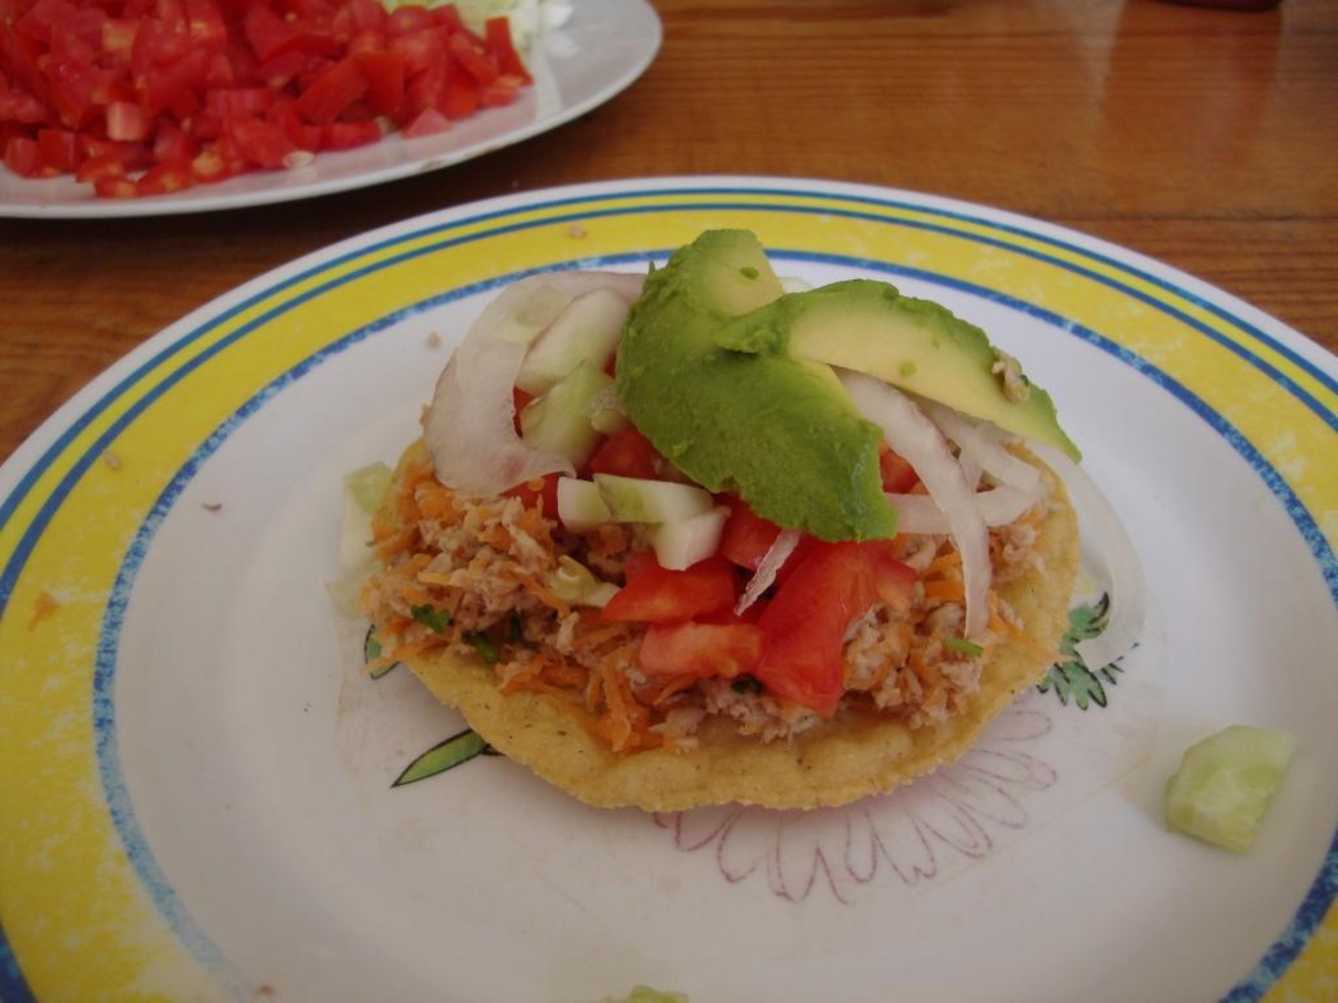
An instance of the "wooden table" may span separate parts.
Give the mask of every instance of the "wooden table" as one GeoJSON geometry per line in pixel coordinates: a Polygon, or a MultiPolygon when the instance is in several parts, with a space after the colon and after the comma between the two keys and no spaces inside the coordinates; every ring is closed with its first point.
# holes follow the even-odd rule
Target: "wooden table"
{"type": "Polygon", "coordinates": [[[462,166],[379,187],[286,205],[215,214],[122,221],[0,221],[0,459],[8,455],[47,415],[108,364],[183,314],[249,278],[313,249],[384,223],[480,197],[570,182],[651,175],[729,172],[822,177],[885,184],[979,201],[1063,223],[1162,258],[1255,303],[1333,350],[1338,350],[1338,5],[1328,0],[1286,0],[1276,12],[1236,13],[1127,0],[654,0],[665,23],[665,48],[643,78],[615,100],[570,126],[462,166]]]}

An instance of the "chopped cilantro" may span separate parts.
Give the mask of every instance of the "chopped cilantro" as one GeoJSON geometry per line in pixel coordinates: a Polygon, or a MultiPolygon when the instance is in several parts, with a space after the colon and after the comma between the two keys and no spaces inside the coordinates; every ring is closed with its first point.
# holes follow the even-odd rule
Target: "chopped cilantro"
{"type": "Polygon", "coordinates": [[[977,657],[983,654],[983,646],[958,637],[947,637],[943,639],[943,646],[951,651],[973,657],[977,657]]]}
{"type": "Polygon", "coordinates": [[[758,269],[752,266],[744,266],[739,269],[740,274],[744,277],[750,280],[754,280],[759,277],[759,273],[758,269]]]}
{"type": "Polygon", "coordinates": [[[437,633],[443,633],[452,620],[451,614],[445,610],[439,610],[429,604],[411,606],[410,612],[413,620],[426,626],[437,633]]]}
{"type": "Polygon", "coordinates": [[[497,646],[484,632],[466,634],[466,639],[476,650],[485,663],[489,665],[495,664],[499,659],[499,651],[497,646]]]}

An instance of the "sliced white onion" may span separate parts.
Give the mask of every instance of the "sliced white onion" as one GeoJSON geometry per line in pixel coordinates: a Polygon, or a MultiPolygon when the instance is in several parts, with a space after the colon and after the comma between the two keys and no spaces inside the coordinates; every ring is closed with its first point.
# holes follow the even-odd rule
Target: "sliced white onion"
{"type": "Polygon", "coordinates": [[[947,517],[949,529],[962,559],[965,599],[965,633],[968,639],[982,638],[988,626],[987,596],[991,578],[987,528],[960,467],[938,427],[907,397],[887,384],[866,375],[843,370],[836,370],[857,409],[868,419],[881,428],[890,447],[909,462],[935,502],[947,517]]]}
{"type": "Polygon", "coordinates": [[[987,424],[976,422],[939,403],[922,400],[921,405],[925,412],[944,434],[959,446],[963,459],[971,459],[1001,484],[1034,494],[1040,491],[1040,472],[1004,448],[987,430],[987,424]]]}
{"type": "Polygon", "coordinates": [[[530,344],[576,297],[598,289],[611,289],[632,303],[639,295],[643,279],[640,275],[597,272],[560,271],[531,276],[508,287],[486,307],[454,352],[437,382],[433,399],[423,419],[424,437],[439,478],[447,486],[470,495],[493,496],[517,485],[552,472],[575,473],[566,457],[532,449],[521,440],[514,427],[513,387],[530,344]]]}
{"type": "Polygon", "coordinates": [[[1111,614],[1105,630],[1097,637],[1079,642],[1076,646],[1085,663],[1095,671],[1126,655],[1142,637],[1147,613],[1147,595],[1146,582],[1136,549],[1113,507],[1089,475],[1059,450],[1040,444],[1028,444],[1063,479],[1079,514],[1084,562],[1095,567],[1103,586],[1110,596],[1111,614]]]}
{"type": "MultiPolygon", "coordinates": [[[[947,517],[932,497],[924,494],[900,494],[888,493],[887,498],[898,513],[898,532],[910,534],[947,534],[951,531],[947,517]]],[[[1000,486],[973,495],[974,502],[987,527],[1005,526],[1013,522],[1040,500],[1040,494],[1032,495],[1014,488],[1000,486]]]]}
{"type": "Polygon", "coordinates": [[[762,559],[735,606],[735,615],[742,615],[773,583],[780,569],[792,554],[800,539],[801,533],[793,530],[784,530],[777,537],[762,559]]]}
{"type": "Polygon", "coordinates": [[[965,480],[969,488],[973,491],[978,491],[983,473],[983,469],[978,462],[968,456],[959,456],[959,463],[965,480]]]}

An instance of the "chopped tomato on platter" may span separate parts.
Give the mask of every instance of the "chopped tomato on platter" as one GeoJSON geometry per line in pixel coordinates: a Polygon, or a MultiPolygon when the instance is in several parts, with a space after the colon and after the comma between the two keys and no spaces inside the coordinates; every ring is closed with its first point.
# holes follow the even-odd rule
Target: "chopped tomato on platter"
{"type": "Polygon", "coordinates": [[[454,7],[401,6],[391,13],[374,0],[38,0],[12,0],[0,6],[0,158],[8,169],[27,178],[73,174],[107,197],[159,194],[253,170],[292,167],[310,160],[291,153],[341,150],[376,142],[393,127],[411,138],[439,133],[480,109],[511,103],[532,79],[515,49],[505,17],[488,20],[483,38],[467,30],[454,7]]]}

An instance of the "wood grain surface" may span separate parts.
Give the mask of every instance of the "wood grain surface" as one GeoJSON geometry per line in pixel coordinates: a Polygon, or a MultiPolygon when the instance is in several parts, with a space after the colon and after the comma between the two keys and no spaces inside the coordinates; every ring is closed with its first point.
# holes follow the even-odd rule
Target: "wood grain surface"
{"type": "Polygon", "coordinates": [[[1128,0],[654,0],[665,24],[665,47],[643,78],[611,103],[558,130],[461,166],[399,182],[297,203],[221,213],[121,221],[0,221],[0,458],[7,457],[40,422],[98,372],[167,324],[249,278],[313,249],[383,224],[468,200],[565,183],[653,175],[725,172],[832,178],[908,188],[991,204],[1071,226],[1161,258],[1252,302],[1334,351],[1338,349],[1338,4],[1328,0],[1285,0],[1276,10],[1246,13],[1128,0]]]}

